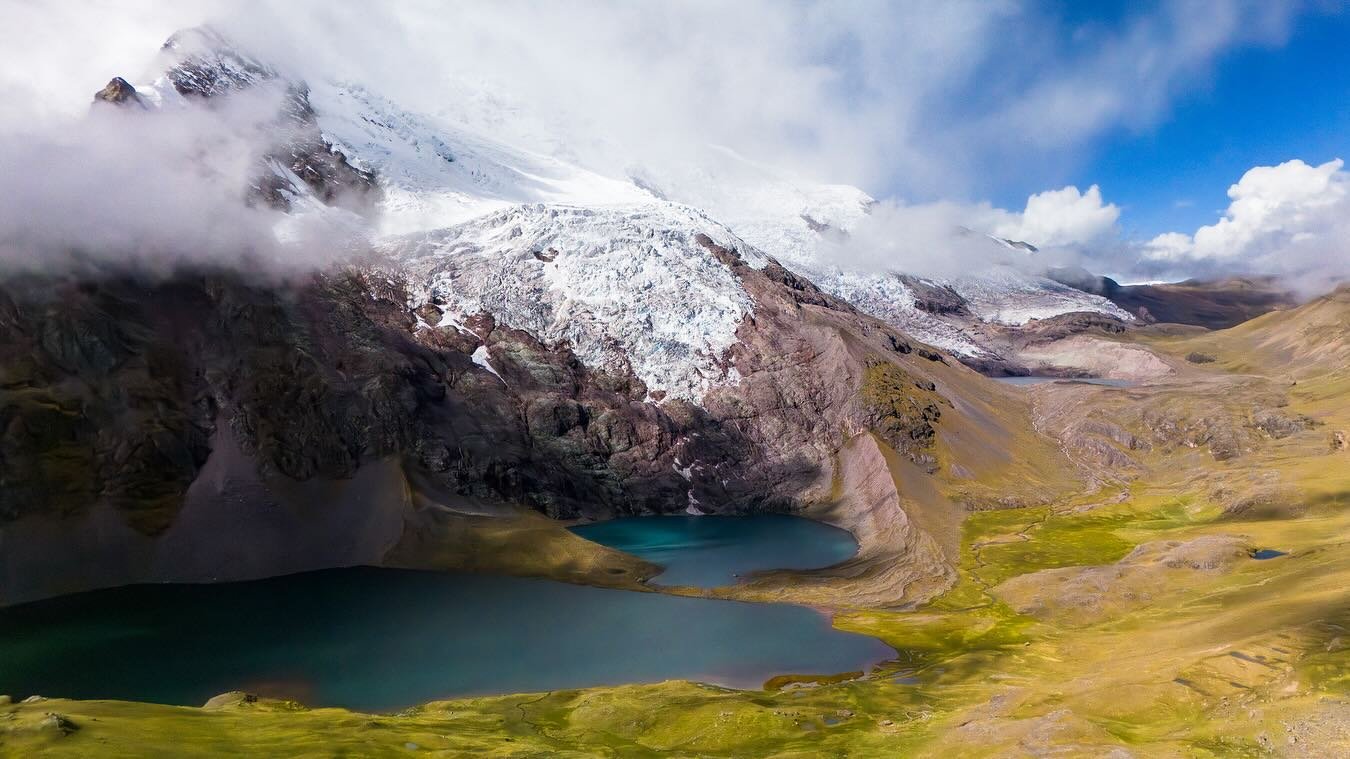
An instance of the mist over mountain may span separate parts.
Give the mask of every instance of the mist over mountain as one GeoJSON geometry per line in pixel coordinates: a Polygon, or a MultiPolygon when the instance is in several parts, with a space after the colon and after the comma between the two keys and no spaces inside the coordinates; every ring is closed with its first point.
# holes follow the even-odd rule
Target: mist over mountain
{"type": "MultiPolygon", "coordinates": [[[[166,9],[154,3],[43,13],[26,8],[6,54],[38,72],[0,79],[5,92],[6,176],[32,176],[36,159],[54,167],[52,182],[40,208],[90,209],[162,236],[184,210],[92,207],[86,194],[144,200],[154,191],[115,192],[130,181],[118,166],[146,154],[145,166],[184,172],[183,160],[148,160],[147,150],[193,150],[221,161],[251,153],[248,118],[170,126],[191,114],[158,120],[165,135],[138,145],[84,119],[87,97],[112,71],[145,85],[164,67],[150,51],[177,29],[208,21],[237,47],[298,82],[356,84],[412,113],[624,182],[636,180],[672,200],[693,205],[740,230],[805,216],[849,234],[785,241],[845,268],[945,277],[994,263],[1000,252],[957,233],[963,228],[1035,245],[1041,252],[1030,268],[1078,266],[1126,280],[1253,274],[1286,276],[1311,292],[1327,274],[1307,275],[1315,260],[1346,260],[1333,220],[1344,216],[1327,196],[1315,210],[1303,198],[1340,187],[1342,171],[1336,162],[1251,170],[1242,197],[1215,225],[1136,239],[1122,230],[1130,212],[1111,202],[1110,188],[1053,185],[1030,193],[1024,208],[1005,210],[970,193],[977,176],[1024,168],[1027,174],[1082,153],[1089,141],[1121,119],[1133,124],[1165,118],[1169,102],[1231,48],[1277,44],[1288,32],[1293,12],[1226,4],[1200,27],[1182,6],[1146,15],[1116,38],[1105,32],[1095,52],[1036,37],[1040,9],[979,5],[886,12],[862,2],[781,10],[682,3],[659,14],[597,4],[565,13],[512,6],[396,4],[378,18],[326,3],[202,3],[166,9]],[[1150,48],[1169,64],[1148,77],[1142,92],[1124,58],[1150,48]],[[1037,55],[1013,65],[997,53],[1011,30],[1037,55]],[[999,78],[1020,80],[1020,98],[997,96],[999,78]],[[1052,105],[1062,101],[1094,104],[1070,116],[1052,105]],[[922,62],[937,57],[964,62],[937,72],[922,62]],[[65,187],[59,177],[84,172],[76,187],[65,187]],[[827,198],[825,187],[863,187],[827,198]],[[1258,188],[1256,177],[1280,175],[1258,188]]],[[[10,251],[37,228],[54,238],[104,226],[33,223],[7,232],[10,251]]],[[[230,167],[212,167],[205,187],[184,186],[180,202],[223,190],[230,167]]],[[[159,189],[186,184],[192,176],[143,177],[159,189]]],[[[220,251],[223,232],[195,248],[220,251]]],[[[3,220],[7,229],[32,215],[16,211],[3,220]]],[[[312,260],[309,254],[265,254],[270,259],[312,260]]],[[[258,248],[263,242],[250,238],[235,247],[258,248]]]]}

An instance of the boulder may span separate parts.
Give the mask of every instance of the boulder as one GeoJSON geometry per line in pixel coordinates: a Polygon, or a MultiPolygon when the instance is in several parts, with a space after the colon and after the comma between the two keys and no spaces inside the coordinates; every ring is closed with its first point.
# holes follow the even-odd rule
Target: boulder
{"type": "Polygon", "coordinates": [[[203,706],[204,709],[219,709],[257,703],[258,699],[257,695],[240,691],[231,691],[211,697],[203,706]]]}

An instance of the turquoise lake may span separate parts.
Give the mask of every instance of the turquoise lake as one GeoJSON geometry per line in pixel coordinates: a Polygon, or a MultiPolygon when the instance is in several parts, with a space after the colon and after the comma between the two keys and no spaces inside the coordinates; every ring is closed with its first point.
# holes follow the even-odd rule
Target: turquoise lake
{"type": "Polygon", "coordinates": [[[786,515],[760,515],[749,517],[689,516],[632,517],[572,527],[574,533],[589,540],[633,554],[663,567],[664,571],[652,580],[655,584],[711,587],[735,583],[739,578],[757,570],[774,569],[813,569],[827,567],[850,558],[857,552],[857,544],[850,532],[808,519],[786,515]]]}
{"type": "MultiPolygon", "coordinates": [[[[586,587],[536,579],[354,567],[220,585],[144,585],[86,593],[0,610],[0,694],[199,705],[220,692],[241,690],[323,706],[386,712],[440,698],[687,679],[740,688],[756,688],[777,674],[828,674],[866,669],[897,654],[878,640],[833,629],[825,615],[801,606],[748,603],[586,587]]],[[[760,530],[731,518],[701,518],[740,536],[760,530]]],[[[694,540],[694,554],[730,550],[694,540]]],[[[677,552],[664,555],[676,568],[684,562],[677,552]]],[[[718,571],[742,564],[728,561],[718,571]]]]}

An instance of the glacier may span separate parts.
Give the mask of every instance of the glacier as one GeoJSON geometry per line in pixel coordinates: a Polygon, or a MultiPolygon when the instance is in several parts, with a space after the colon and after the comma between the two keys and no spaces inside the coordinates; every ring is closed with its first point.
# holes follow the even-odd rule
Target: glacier
{"type": "Polygon", "coordinates": [[[178,35],[165,49],[169,72],[139,90],[154,109],[186,106],[174,85],[185,76],[203,92],[275,84],[311,111],[324,145],[354,168],[373,176],[380,189],[377,211],[366,218],[314,198],[300,179],[278,162],[270,166],[291,212],[276,226],[279,239],[299,238],[309,218],[345,227],[362,243],[395,260],[413,277],[411,309],[432,303],[444,314],[437,326],[419,320],[419,329],[458,325],[480,311],[551,344],[567,343],[587,365],[634,374],[647,385],[651,401],[676,398],[698,403],[711,388],[739,381],[725,356],[754,305],[731,268],[695,240],[702,233],[755,268],[774,260],[810,279],[821,289],[935,347],[967,359],[992,358],[977,329],[981,323],[1015,327],[1068,312],[1094,312],[1129,321],[1132,316],[1102,297],[1082,292],[1028,271],[1026,256],[1033,245],[1001,240],[1021,260],[952,279],[921,280],[899,271],[842,265],[830,257],[830,246],[864,223],[876,202],[859,187],[808,181],[754,162],[722,146],[706,146],[675,167],[630,166],[624,175],[612,176],[497,139],[489,127],[524,113],[506,97],[490,97],[458,82],[468,104],[462,118],[414,113],[356,83],[291,80],[207,30],[178,35]],[[915,293],[916,286],[953,294],[962,302],[958,312],[935,312],[915,293]]]}

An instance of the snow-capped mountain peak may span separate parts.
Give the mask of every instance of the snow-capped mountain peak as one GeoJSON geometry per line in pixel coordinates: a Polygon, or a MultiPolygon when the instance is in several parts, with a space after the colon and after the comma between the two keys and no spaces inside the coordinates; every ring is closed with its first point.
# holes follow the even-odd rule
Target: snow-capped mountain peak
{"type": "Polygon", "coordinates": [[[308,94],[326,139],[359,166],[378,174],[385,195],[380,228],[381,234],[400,235],[453,225],[515,204],[532,203],[560,203],[581,206],[610,206],[654,201],[656,197],[631,183],[602,176],[552,158],[507,146],[428,116],[411,113],[377,94],[352,84],[319,83],[312,86],[308,94]]]}
{"type": "MultiPolygon", "coordinates": [[[[1094,311],[1125,319],[1130,317],[1108,301],[1032,274],[1020,266],[996,267],[948,281],[923,281],[900,272],[849,268],[830,259],[828,242],[840,242],[868,218],[876,201],[857,187],[808,181],[760,164],[723,147],[710,146],[672,170],[634,167],[618,178],[509,144],[438,116],[415,113],[358,84],[290,79],[207,28],[178,33],[164,46],[165,75],[136,94],[152,107],[184,107],[264,86],[280,89],[285,140],[262,157],[266,172],[255,189],[264,199],[297,215],[330,213],[335,204],[359,211],[371,203],[369,240],[417,277],[417,299],[439,305],[453,319],[487,311],[502,325],[526,330],[545,342],[567,342],[588,364],[636,374],[656,396],[698,401],[710,388],[738,380],[723,358],[753,304],[728,266],[695,241],[704,234],[754,266],[763,266],[768,254],[813,280],[823,289],[935,346],[972,359],[991,355],[971,326],[983,322],[1012,325],[1071,311],[1094,311]]],[[[999,245],[1022,258],[1036,252],[1031,244],[995,239],[999,245]]],[[[132,97],[119,87],[109,97],[132,97]]],[[[496,100],[477,98],[478,110],[496,100]]]]}
{"type": "Polygon", "coordinates": [[[281,75],[272,66],[249,54],[217,30],[207,25],[179,31],[170,37],[163,46],[159,64],[166,69],[166,75],[180,93],[208,97],[214,97],[233,91],[240,91],[267,81],[279,79],[281,75]]]}

